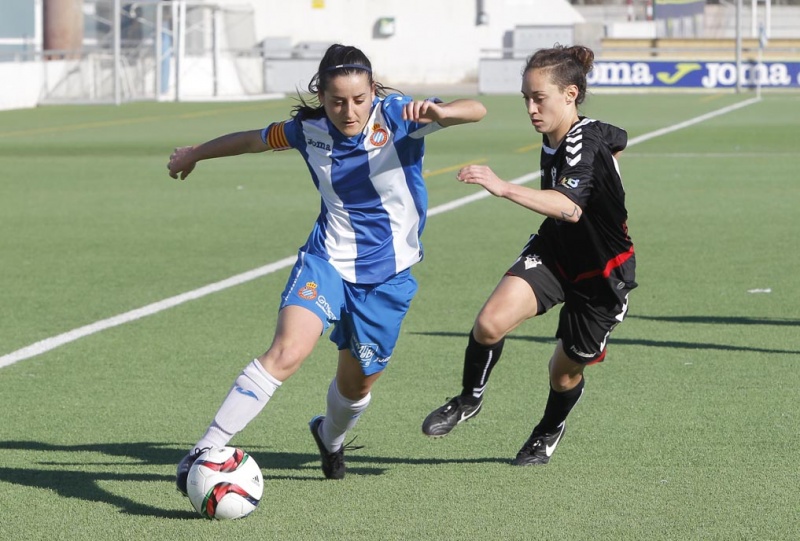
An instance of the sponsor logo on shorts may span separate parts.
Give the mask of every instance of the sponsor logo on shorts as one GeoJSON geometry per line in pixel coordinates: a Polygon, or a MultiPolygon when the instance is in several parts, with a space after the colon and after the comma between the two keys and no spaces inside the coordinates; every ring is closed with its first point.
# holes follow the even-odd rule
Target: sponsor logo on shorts
{"type": "Polygon", "coordinates": [[[298,291],[298,296],[305,300],[314,300],[317,296],[317,289],[318,285],[314,281],[308,282],[302,287],[298,291]]]}
{"type": "Polygon", "coordinates": [[[320,295],[316,301],[316,305],[321,309],[322,309],[326,316],[330,320],[336,320],[336,317],[331,308],[329,303],[327,301],[324,296],[320,295]]]}
{"type": "Polygon", "coordinates": [[[570,348],[571,351],[577,355],[583,358],[593,358],[598,354],[594,353],[586,353],[579,350],[573,345],[570,348]]]}
{"type": "Polygon", "coordinates": [[[358,358],[361,365],[365,369],[374,364],[377,364],[385,366],[388,362],[390,357],[379,357],[377,354],[377,345],[370,343],[361,343],[353,339],[351,345],[352,345],[351,349],[354,355],[358,358]]]}

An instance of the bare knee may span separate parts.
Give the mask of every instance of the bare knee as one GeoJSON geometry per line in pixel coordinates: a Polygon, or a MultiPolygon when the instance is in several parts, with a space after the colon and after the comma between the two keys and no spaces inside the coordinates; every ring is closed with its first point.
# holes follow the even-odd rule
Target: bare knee
{"type": "Polygon", "coordinates": [[[337,375],[337,389],[342,396],[350,400],[360,400],[367,396],[371,392],[372,384],[375,378],[348,378],[340,379],[337,375]]]}
{"type": "Polygon", "coordinates": [[[501,313],[489,306],[485,306],[478,315],[475,321],[473,329],[473,335],[476,341],[484,345],[490,345],[495,344],[504,338],[516,325],[510,324],[507,318],[501,317],[501,313]]]}
{"type": "Polygon", "coordinates": [[[582,374],[573,375],[563,374],[559,374],[557,375],[551,374],[550,379],[550,383],[551,387],[554,391],[562,393],[574,389],[580,382],[582,378],[582,374]]]}
{"type": "Polygon", "coordinates": [[[472,330],[475,340],[481,344],[486,345],[490,345],[495,344],[504,338],[506,334],[500,325],[499,325],[489,317],[483,317],[483,312],[476,320],[472,330]]]}
{"type": "Polygon", "coordinates": [[[339,356],[339,360],[336,379],[338,391],[341,395],[350,400],[360,400],[366,397],[371,391],[372,386],[381,374],[381,371],[368,376],[363,373],[360,363],[348,350],[341,350],[339,356]]]}
{"type": "Polygon", "coordinates": [[[302,344],[296,345],[276,342],[262,355],[258,359],[264,368],[272,375],[281,381],[283,381],[293,374],[300,366],[310,352],[306,346],[302,344]]]}
{"type": "Polygon", "coordinates": [[[477,316],[473,329],[473,336],[480,343],[484,345],[496,344],[523,322],[537,314],[537,302],[533,290],[523,279],[513,276],[507,276],[502,279],[477,316]]]}

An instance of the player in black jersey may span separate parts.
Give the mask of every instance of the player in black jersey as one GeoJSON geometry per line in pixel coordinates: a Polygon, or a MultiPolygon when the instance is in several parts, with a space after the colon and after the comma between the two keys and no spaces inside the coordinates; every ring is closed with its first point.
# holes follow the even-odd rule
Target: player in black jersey
{"type": "Polygon", "coordinates": [[[585,366],[604,360],[609,333],[626,315],[629,291],[636,287],[634,248],[627,231],[625,197],[616,156],[628,144],[625,130],[579,115],[577,107],[586,97],[586,76],[593,65],[594,53],[583,46],[557,47],[539,50],[527,60],[522,79],[522,94],[533,128],[543,135],[541,158],[541,186],[539,190],[502,181],[488,166],[472,165],[460,169],[457,179],[468,184],[478,184],[492,194],[509,200],[546,217],[480,311],[471,332],[465,354],[461,394],[427,416],[421,429],[428,436],[442,436],[480,411],[489,375],[501,356],[505,336],[528,319],[563,303],[556,334],[557,343],[549,364],[550,391],[543,415],[511,464],[518,465],[546,464],[564,434],[566,418],[583,393],[585,366]]]}

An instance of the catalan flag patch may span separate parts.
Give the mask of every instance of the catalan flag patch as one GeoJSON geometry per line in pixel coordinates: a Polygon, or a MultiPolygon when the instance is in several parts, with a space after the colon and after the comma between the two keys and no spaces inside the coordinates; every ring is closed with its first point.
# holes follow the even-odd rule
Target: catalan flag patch
{"type": "Polygon", "coordinates": [[[270,124],[265,130],[264,140],[272,150],[285,150],[291,148],[285,133],[285,121],[270,124]]]}

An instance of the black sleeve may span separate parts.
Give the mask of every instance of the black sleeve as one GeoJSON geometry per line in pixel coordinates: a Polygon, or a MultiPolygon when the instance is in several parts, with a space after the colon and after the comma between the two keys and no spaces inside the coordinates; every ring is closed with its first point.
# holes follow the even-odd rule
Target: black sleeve
{"type": "Polygon", "coordinates": [[[565,147],[559,174],[552,189],[561,192],[583,209],[588,204],[594,186],[595,176],[595,162],[598,155],[603,152],[609,153],[608,143],[603,139],[603,133],[595,121],[569,133],[564,142],[565,147]]]}
{"type": "Polygon", "coordinates": [[[602,138],[607,142],[610,150],[613,153],[619,152],[623,150],[627,147],[628,136],[625,130],[609,124],[602,123],[598,123],[602,134],[602,138]]]}

